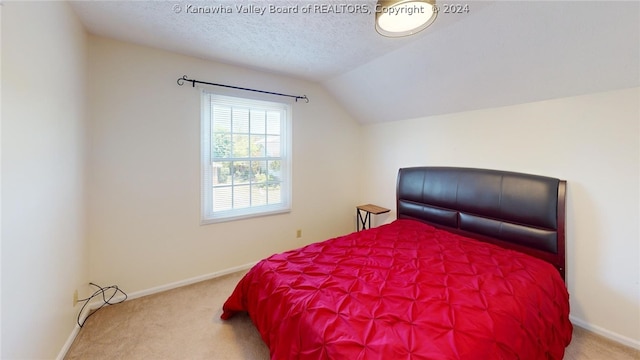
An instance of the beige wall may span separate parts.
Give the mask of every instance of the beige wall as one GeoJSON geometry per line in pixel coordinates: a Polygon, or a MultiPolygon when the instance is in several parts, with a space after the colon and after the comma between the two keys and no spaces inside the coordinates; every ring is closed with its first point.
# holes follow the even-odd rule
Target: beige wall
{"type": "MultiPolygon", "coordinates": [[[[206,61],[97,37],[90,37],[89,136],[88,177],[87,181],[91,280],[106,285],[117,284],[127,292],[140,291],[254,262],[271,254],[346,233],[354,230],[354,209],[358,195],[359,170],[356,166],[360,151],[360,128],[321,87],[312,83],[206,61]],[[293,103],[293,209],[290,213],[200,226],[200,91],[189,84],[178,86],[175,81],[184,74],[200,80],[291,94],[307,94],[311,103],[293,103]],[[302,229],[303,239],[296,239],[296,229],[302,229]]],[[[236,92],[237,96],[256,96],[252,93],[236,92]]],[[[270,97],[281,101],[286,98],[270,97]]]]}
{"type": "MultiPolygon", "coordinates": [[[[567,225],[568,257],[568,285],[571,296],[572,318],[575,323],[636,347],[640,347],[640,251],[639,246],[640,88],[630,89],[477,111],[399,121],[363,127],[364,147],[367,151],[364,188],[361,200],[372,201],[395,209],[395,179],[399,167],[426,165],[459,166],[501,169],[558,177],[568,181],[567,225]]],[[[390,221],[395,215],[391,214],[378,222],[390,221]]]]}
{"type": "Polygon", "coordinates": [[[84,193],[83,184],[86,47],[86,36],[79,22],[67,4],[59,2],[39,3],[3,2],[2,7],[2,309],[2,359],[42,359],[55,357],[73,330],[78,309],[72,306],[73,291],[88,281],[88,253],[84,235],[84,193]]]}

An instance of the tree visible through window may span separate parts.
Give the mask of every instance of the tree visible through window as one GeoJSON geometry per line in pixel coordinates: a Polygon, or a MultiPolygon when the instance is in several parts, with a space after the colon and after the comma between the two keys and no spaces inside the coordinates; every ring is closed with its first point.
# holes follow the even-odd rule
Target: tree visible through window
{"type": "Polygon", "coordinates": [[[289,155],[290,133],[290,106],[285,104],[222,96],[203,92],[202,138],[203,178],[202,221],[205,223],[213,221],[288,211],[290,207],[290,159],[289,155]]]}

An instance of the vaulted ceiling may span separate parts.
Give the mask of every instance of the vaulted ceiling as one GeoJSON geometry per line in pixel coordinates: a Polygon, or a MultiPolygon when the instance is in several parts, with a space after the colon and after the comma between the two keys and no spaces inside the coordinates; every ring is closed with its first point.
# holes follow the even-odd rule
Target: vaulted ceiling
{"type": "Polygon", "coordinates": [[[640,86],[640,1],[485,1],[449,2],[468,6],[468,12],[444,13],[445,2],[439,1],[440,13],[432,26],[414,36],[394,39],[382,37],[374,29],[375,0],[340,1],[336,0],[287,1],[281,0],[241,1],[223,0],[219,1],[85,1],[71,2],[89,33],[193,56],[319,82],[361,123],[373,123],[517,104],[555,98],[640,86]]]}

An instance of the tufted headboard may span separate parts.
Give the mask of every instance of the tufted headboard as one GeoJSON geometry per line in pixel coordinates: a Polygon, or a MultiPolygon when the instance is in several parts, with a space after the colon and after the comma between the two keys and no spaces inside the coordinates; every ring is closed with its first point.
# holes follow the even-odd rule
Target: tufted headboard
{"type": "Polygon", "coordinates": [[[542,176],[495,170],[447,167],[414,167],[400,169],[397,181],[397,219],[415,219],[463,235],[529,254],[549,262],[555,266],[565,279],[565,203],[566,181],[542,176]]]}

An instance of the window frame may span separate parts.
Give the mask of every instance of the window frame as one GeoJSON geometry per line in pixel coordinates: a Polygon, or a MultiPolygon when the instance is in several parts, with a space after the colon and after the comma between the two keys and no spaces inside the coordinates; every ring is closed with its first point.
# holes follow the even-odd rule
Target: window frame
{"type": "MultiPolygon", "coordinates": [[[[203,225],[277,214],[287,213],[291,211],[292,197],[292,153],[291,149],[292,137],[292,105],[287,103],[244,97],[226,95],[201,89],[201,215],[200,224],[203,225]],[[213,165],[214,160],[212,146],[214,133],[212,127],[213,118],[212,109],[216,102],[231,106],[263,110],[280,111],[282,115],[280,127],[280,161],[281,187],[280,192],[281,202],[273,204],[251,206],[243,208],[218,211],[214,211],[214,194],[213,165]]],[[[266,161],[273,158],[265,152],[264,156],[256,157],[250,155],[246,158],[255,161],[266,161]]],[[[240,186],[232,183],[231,187],[240,186]]],[[[235,134],[232,129],[231,134],[235,134]]]]}

